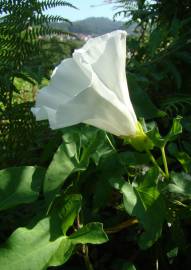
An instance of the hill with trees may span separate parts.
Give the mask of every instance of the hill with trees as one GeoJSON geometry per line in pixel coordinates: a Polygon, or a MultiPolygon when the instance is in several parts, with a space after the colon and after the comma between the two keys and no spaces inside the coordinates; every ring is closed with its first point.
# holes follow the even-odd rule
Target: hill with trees
{"type": "MultiPolygon", "coordinates": [[[[53,23],[52,26],[57,29],[64,31],[67,31],[76,33],[80,33],[90,35],[100,35],[119,29],[124,29],[123,22],[119,21],[113,21],[107,18],[101,17],[91,17],[83,20],[77,21],[76,21],[71,24],[67,23],[68,22],[57,23],[53,23]]],[[[132,33],[133,28],[129,28],[129,30],[128,32],[132,33]]]]}

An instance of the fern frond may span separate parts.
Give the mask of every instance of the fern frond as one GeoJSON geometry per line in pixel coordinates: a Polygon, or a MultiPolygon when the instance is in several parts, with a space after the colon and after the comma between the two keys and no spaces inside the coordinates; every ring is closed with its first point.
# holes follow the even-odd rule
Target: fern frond
{"type": "Polygon", "coordinates": [[[62,17],[63,16],[59,16],[45,15],[37,15],[36,17],[32,18],[31,18],[30,22],[29,22],[31,26],[35,25],[39,25],[48,24],[56,22],[66,22],[70,24],[71,24],[70,20],[67,19],[62,17]]]}
{"type": "Polygon", "coordinates": [[[73,8],[78,9],[75,6],[68,2],[67,1],[57,0],[53,1],[55,0],[48,0],[46,1],[41,1],[40,6],[43,11],[48,9],[50,8],[54,8],[60,6],[70,7],[73,8]]]}
{"type": "Polygon", "coordinates": [[[176,95],[169,98],[162,102],[161,107],[161,109],[171,116],[173,116],[179,114],[183,114],[185,113],[187,109],[191,107],[191,96],[189,95],[176,95]]]}
{"type": "Polygon", "coordinates": [[[4,79],[0,77],[0,93],[8,92],[3,96],[7,97],[7,101],[11,107],[11,100],[15,89],[13,86],[14,75],[17,73],[18,78],[19,71],[22,77],[22,70],[23,66],[28,60],[31,57],[39,54],[42,43],[40,37],[55,34],[65,34],[65,32],[59,31],[51,28],[51,23],[60,22],[66,22],[70,23],[68,20],[60,16],[44,15],[43,13],[45,10],[59,6],[76,8],[72,4],[67,1],[55,0],[15,0],[0,0],[0,14],[2,15],[0,19],[0,74],[7,74],[7,78],[6,80],[13,83],[6,84],[4,79]],[[11,68],[9,69],[4,68],[11,64],[11,68]]]}
{"type": "Polygon", "coordinates": [[[18,69],[18,65],[21,66],[25,58],[27,58],[33,52],[38,49],[41,43],[39,39],[40,36],[43,36],[55,34],[63,34],[62,31],[58,31],[50,27],[50,24],[54,22],[65,22],[70,23],[70,21],[60,16],[43,15],[44,10],[58,6],[66,6],[75,8],[73,5],[66,1],[50,1],[52,0],[45,1],[35,0],[31,1],[21,0],[13,0],[9,1],[5,0],[6,1],[0,1],[0,13],[7,14],[1,18],[0,23],[0,57],[1,61],[5,63],[15,60],[15,64],[18,69]]]}

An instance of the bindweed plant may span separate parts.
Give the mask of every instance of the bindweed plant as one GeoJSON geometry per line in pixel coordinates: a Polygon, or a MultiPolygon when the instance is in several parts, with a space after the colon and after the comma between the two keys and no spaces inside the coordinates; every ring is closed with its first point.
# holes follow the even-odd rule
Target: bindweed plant
{"type": "MultiPolygon", "coordinates": [[[[166,264],[172,263],[178,253],[188,248],[188,245],[183,246],[184,238],[179,241],[178,230],[183,234],[183,229],[180,225],[183,218],[185,222],[190,218],[191,175],[189,173],[190,168],[188,164],[191,160],[189,156],[185,153],[180,156],[166,156],[165,149],[169,147],[173,148],[173,141],[182,131],[179,117],[176,117],[168,134],[162,138],[155,126],[146,133],[152,142],[152,150],[139,152],[126,145],[117,150],[117,145],[110,136],[103,131],[90,126],[80,125],[68,128],[62,129],[62,143],[55,154],[52,161],[47,169],[40,167],[25,166],[8,168],[0,171],[0,210],[4,211],[22,204],[32,204],[36,201],[36,213],[27,227],[20,227],[15,230],[0,250],[0,264],[4,265],[4,269],[32,269],[37,270],[46,269],[50,266],[57,266],[65,264],[72,255],[77,254],[83,258],[87,269],[100,269],[105,269],[101,264],[101,257],[105,257],[99,253],[99,248],[94,249],[91,245],[89,250],[89,244],[98,245],[105,243],[103,247],[107,248],[107,241],[115,245],[116,237],[122,233],[127,235],[126,250],[134,243],[137,247],[139,253],[152,247],[163,248],[163,255],[167,259],[166,264]],[[182,170],[171,170],[171,164],[175,162],[176,157],[178,162],[182,166],[182,170]],[[161,157],[157,151],[155,158],[153,154],[158,147],[161,151],[161,157]],[[133,239],[128,239],[128,229],[133,235],[133,239]],[[166,238],[166,243],[161,247],[161,242],[166,238]]],[[[112,269],[118,258],[117,256],[106,262],[108,269],[112,269]]],[[[157,253],[155,259],[161,270],[164,263],[161,259],[161,254],[157,253]]],[[[122,254],[123,264],[128,263],[132,260],[130,256],[122,254]]]]}
{"type": "Polygon", "coordinates": [[[188,153],[181,150],[182,125],[180,116],[175,117],[165,136],[161,134],[156,123],[138,119],[130,99],[125,74],[125,34],[122,30],[115,32],[90,40],[80,49],[74,52],[73,57],[62,62],[54,71],[49,86],[41,90],[38,96],[36,105],[32,110],[38,120],[49,120],[51,128],[59,129],[62,137],[62,142],[47,168],[36,166],[25,166],[8,168],[0,171],[0,210],[5,212],[23,205],[33,206],[33,216],[28,218],[25,227],[16,228],[2,246],[0,250],[0,263],[4,270],[41,270],[64,265],[62,269],[85,269],[89,270],[98,269],[142,269],[142,263],[152,251],[152,257],[147,265],[147,269],[168,269],[176,263],[176,257],[189,251],[190,245],[184,235],[186,231],[185,227],[190,218],[191,177],[190,173],[191,163],[191,158],[188,153]],[[76,268],[77,260],[80,264],[76,268]]]}

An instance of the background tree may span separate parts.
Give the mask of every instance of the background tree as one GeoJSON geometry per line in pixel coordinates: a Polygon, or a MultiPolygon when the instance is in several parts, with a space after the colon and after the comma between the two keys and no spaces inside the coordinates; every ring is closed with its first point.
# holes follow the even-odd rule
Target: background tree
{"type": "MultiPolygon", "coordinates": [[[[68,20],[60,16],[44,15],[45,10],[59,6],[75,8],[72,4],[66,1],[56,0],[57,1],[21,0],[4,0],[0,2],[0,92],[0,134],[2,161],[6,156],[10,162],[15,162],[15,159],[22,159],[22,155],[25,147],[29,145],[32,140],[35,122],[30,112],[31,103],[27,103],[31,100],[31,98],[22,104],[17,104],[22,94],[21,86],[19,82],[27,82],[31,87],[29,96],[34,98],[37,84],[41,82],[44,77],[49,77],[50,71],[59,60],[60,56],[53,60],[53,57],[47,57],[47,46],[50,47],[51,40],[50,37],[54,34],[67,34],[65,32],[51,28],[51,22],[69,22],[68,20]],[[45,39],[46,36],[50,38],[45,39]]],[[[63,53],[64,44],[56,51],[64,54],[62,57],[70,54],[70,50],[66,49],[66,54],[63,53]]]]}
{"type": "Polygon", "coordinates": [[[133,78],[133,83],[147,92],[158,107],[168,113],[174,115],[178,113],[186,114],[190,113],[190,106],[191,102],[190,91],[190,78],[189,73],[191,62],[191,51],[190,47],[191,27],[191,1],[189,0],[182,2],[176,0],[170,1],[165,1],[161,0],[151,1],[140,0],[138,1],[120,0],[115,2],[119,9],[115,16],[122,14],[128,19],[127,24],[137,23],[137,35],[131,36],[128,40],[128,49],[131,55],[128,61],[128,68],[129,76],[133,78]]]}

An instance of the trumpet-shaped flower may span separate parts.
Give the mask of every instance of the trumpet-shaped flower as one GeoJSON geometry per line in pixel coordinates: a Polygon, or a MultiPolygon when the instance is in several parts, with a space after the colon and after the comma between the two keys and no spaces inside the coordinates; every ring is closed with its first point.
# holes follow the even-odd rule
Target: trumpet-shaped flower
{"type": "Polygon", "coordinates": [[[126,58],[126,32],[118,30],[95,38],[89,39],[83,47],[74,51],[72,57],[62,61],[54,70],[52,77],[48,86],[43,88],[39,93],[37,97],[36,106],[31,110],[35,115],[37,120],[41,120],[48,119],[52,129],[56,129],[74,125],[78,123],[86,123],[102,129],[118,136],[134,136],[137,132],[137,119],[130,99],[127,85],[125,68],[126,58]]]}

